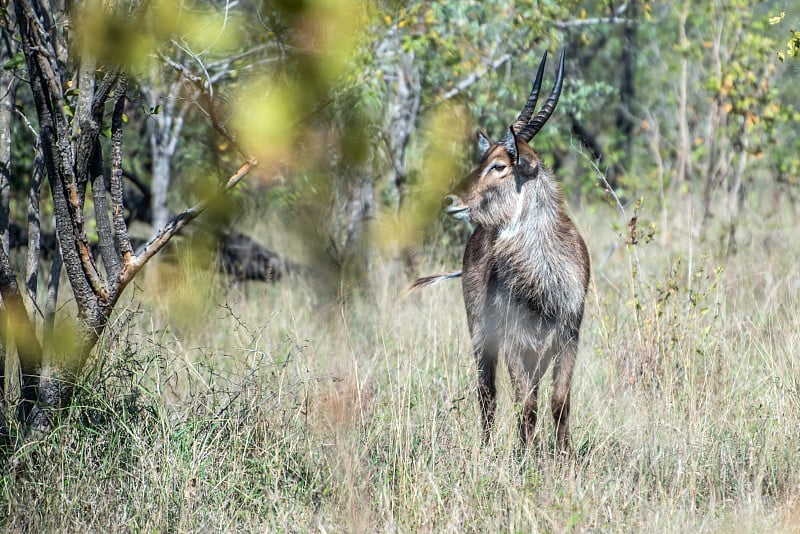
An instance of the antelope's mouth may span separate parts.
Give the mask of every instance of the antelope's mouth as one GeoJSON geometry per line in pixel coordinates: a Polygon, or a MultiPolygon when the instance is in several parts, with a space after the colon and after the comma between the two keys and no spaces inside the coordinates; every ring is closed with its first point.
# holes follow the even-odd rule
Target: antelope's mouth
{"type": "Polygon", "coordinates": [[[450,217],[457,220],[469,220],[469,208],[457,195],[447,195],[444,200],[442,210],[450,217]]]}

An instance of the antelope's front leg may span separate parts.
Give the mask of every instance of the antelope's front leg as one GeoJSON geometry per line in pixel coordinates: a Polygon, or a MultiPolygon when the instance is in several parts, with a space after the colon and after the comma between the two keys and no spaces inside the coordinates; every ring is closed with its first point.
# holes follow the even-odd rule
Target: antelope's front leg
{"type": "Polygon", "coordinates": [[[474,347],[477,365],[478,379],[478,390],[484,446],[488,443],[494,422],[496,407],[496,371],[498,356],[497,344],[484,339],[474,341],[474,347]]]}

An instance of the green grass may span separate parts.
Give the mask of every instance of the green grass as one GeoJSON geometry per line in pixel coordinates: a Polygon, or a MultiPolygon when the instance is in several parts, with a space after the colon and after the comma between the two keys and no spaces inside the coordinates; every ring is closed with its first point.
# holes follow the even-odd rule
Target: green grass
{"type": "MultiPolygon", "coordinates": [[[[502,373],[498,424],[490,446],[480,447],[474,368],[458,281],[400,298],[408,281],[391,262],[377,262],[370,292],[344,304],[318,299],[303,280],[228,288],[214,276],[196,274],[180,283],[200,285],[203,294],[175,304],[166,290],[148,295],[147,287],[170,287],[147,278],[105,341],[106,359],[86,379],[62,425],[48,438],[18,450],[0,480],[0,520],[4,529],[36,531],[361,531],[542,532],[563,531],[792,532],[800,525],[800,290],[794,216],[790,207],[782,206],[765,219],[749,212],[740,225],[737,254],[721,256],[715,239],[692,240],[689,214],[676,210],[651,241],[631,249],[620,245],[601,266],[608,245],[621,242],[608,225],[617,216],[604,208],[574,210],[596,262],[573,387],[572,436],[574,457],[564,461],[553,454],[553,422],[543,409],[534,451],[519,453],[508,378],[502,373]],[[199,311],[193,306],[198,299],[212,304],[199,311]]],[[[427,273],[454,266],[447,253],[428,253],[427,273]]]]}

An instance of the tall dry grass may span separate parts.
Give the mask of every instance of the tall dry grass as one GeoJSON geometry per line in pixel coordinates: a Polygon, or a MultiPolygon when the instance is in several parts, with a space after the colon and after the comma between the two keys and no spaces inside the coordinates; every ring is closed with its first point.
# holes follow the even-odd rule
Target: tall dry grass
{"type": "MultiPolygon", "coordinates": [[[[639,228],[658,223],[651,241],[625,246],[626,220],[605,207],[572,208],[591,245],[595,266],[573,389],[572,434],[574,457],[565,461],[553,454],[553,422],[543,409],[535,451],[519,452],[508,381],[502,373],[498,426],[489,447],[480,447],[474,368],[458,282],[405,297],[398,296],[409,281],[390,264],[377,263],[371,290],[343,304],[320,300],[304,280],[228,287],[218,277],[191,270],[191,261],[182,264],[192,276],[158,273],[132,299],[105,341],[105,358],[87,378],[65,420],[46,441],[29,444],[12,455],[0,483],[2,526],[9,530],[46,531],[124,530],[129,531],[446,531],[792,532],[800,525],[800,323],[800,283],[795,210],[784,201],[768,209],[753,199],[738,228],[736,254],[723,255],[723,228],[712,229],[708,240],[692,238],[692,210],[676,200],[667,212],[639,210],[639,228]],[[171,298],[179,284],[201,287],[205,308],[171,298]],[[160,276],[173,276],[157,292],[147,292],[160,276]]],[[[425,251],[430,271],[453,266],[455,251],[425,251]]]]}

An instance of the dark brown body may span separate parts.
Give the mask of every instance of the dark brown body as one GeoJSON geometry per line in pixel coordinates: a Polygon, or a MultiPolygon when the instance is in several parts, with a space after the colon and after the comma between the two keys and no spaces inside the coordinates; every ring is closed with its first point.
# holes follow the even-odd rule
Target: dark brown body
{"type": "Polygon", "coordinates": [[[521,113],[500,141],[494,144],[483,134],[478,135],[479,165],[465,180],[467,191],[464,201],[452,194],[445,211],[455,218],[468,219],[477,226],[466,246],[462,271],[417,279],[412,288],[421,287],[461,275],[467,316],[478,372],[478,385],[484,440],[488,440],[493,423],[496,404],[496,371],[499,355],[503,354],[516,390],[516,400],[520,411],[519,434],[526,445],[531,441],[536,421],[539,382],[552,362],[554,386],[551,408],[556,424],[557,445],[561,451],[567,451],[571,384],[590,273],[590,260],[585,242],[564,209],[564,199],[557,182],[528,144],[550,117],[558,101],[563,80],[564,56],[562,51],[554,88],[540,111],[533,117],[546,58],[542,59],[532,91],[521,113]]]}
{"type": "Polygon", "coordinates": [[[551,407],[557,430],[557,442],[560,450],[568,450],[568,420],[570,408],[570,389],[584,308],[584,300],[589,278],[589,256],[583,239],[563,209],[563,200],[556,186],[544,172],[535,182],[526,182],[519,194],[522,205],[519,217],[491,226],[479,225],[467,243],[463,260],[462,279],[466,311],[478,372],[478,388],[484,437],[487,441],[493,424],[496,401],[496,372],[499,353],[503,354],[516,391],[516,399],[520,412],[519,429],[522,440],[528,445],[532,437],[536,421],[538,389],[541,378],[552,361],[554,386],[551,407]],[[535,200],[542,195],[546,203],[535,200]]]}

